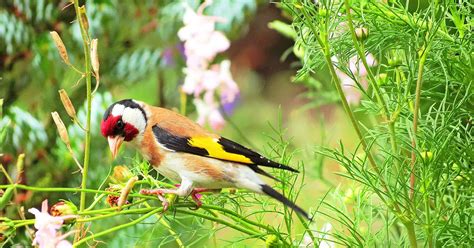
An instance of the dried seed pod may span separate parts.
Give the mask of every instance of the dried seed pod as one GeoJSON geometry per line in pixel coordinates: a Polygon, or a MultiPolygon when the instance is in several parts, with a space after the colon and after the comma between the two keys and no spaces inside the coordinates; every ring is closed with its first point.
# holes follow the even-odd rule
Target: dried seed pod
{"type": "Polygon", "coordinates": [[[70,141],[68,135],[67,130],[65,126],[58,113],[56,112],[52,112],[51,114],[56,125],[61,139],[69,148],[70,146],[70,141]]]}
{"type": "Polygon", "coordinates": [[[16,183],[21,184],[24,176],[24,165],[25,155],[26,154],[22,153],[18,155],[16,166],[17,172],[16,183]]]}
{"type": "Polygon", "coordinates": [[[87,17],[86,10],[85,6],[80,6],[79,9],[81,20],[80,20],[83,24],[84,26],[84,30],[85,28],[86,32],[88,32],[89,26],[88,18],[87,17]]]}
{"type": "Polygon", "coordinates": [[[117,205],[119,209],[120,210],[122,206],[126,203],[127,198],[129,194],[133,188],[136,182],[137,180],[138,182],[138,178],[139,177],[135,176],[131,178],[130,178],[123,189],[122,190],[119,198],[117,202],[117,205]]]}
{"type": "Polygon", "coordinates": [[[58,113],[56,112],[52,112],[51,114],[59,132],[61,140],[65,143],[67,148],[69,152],[73,158],[79,169],[82,171],[82,167],[80,163],[77,159],[75,155],[73,150],[72,150],[68,134],[67,130],[65,126],[58,113]]]}
{"type": "Polygon", "coordinates": [[[59,90],[59,93],[61,101],[67,113],[71,118],[75,119],[76,117],[76,112],[74,107],[67,93],[64,89],[60,89],[62,90],[59,90]]]}
{"type": "Polygon", "coordinates": [[[0,98],[0,118],[2,118],[3,114],[3,105],[4,99],[2,98],[0,98]]]}
{"type": "Polygon", "coordinates": [[[56,31],[51,31],[50,33],[57,48],[60,56],[65,63],[69,65],[70,65],[70,63],[67,51],[65,46],[59,35],[56,31]]]}
{"type": "Polygon", "coordinates": [[[91,44],[90,50],[91,56],[91,61],[92,67],[96,76],[97,78],[99,74],[99,65],[100,67],[99,61],[97,48],[98,44],[98,39],[92,39],[91,44]]]}

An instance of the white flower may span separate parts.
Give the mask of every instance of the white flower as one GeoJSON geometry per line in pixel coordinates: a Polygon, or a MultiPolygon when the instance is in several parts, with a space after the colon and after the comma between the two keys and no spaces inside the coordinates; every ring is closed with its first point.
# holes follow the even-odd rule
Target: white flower
{"type": "Polygon", "coordinates": [[[33,245],[37,245],[41,248],[61,248],[72,247],[72,244],[64,239],[73,232],[62,235],[58,231],[63,224],[65,219],[75,218],[75,216],[60,216],[56,217],[52,216],[48,213],[48,201],[45,199],[42,203],[42,207],[40,212],[38,209],[32,208],[27,211],[35,215],[35,223],[34,225],[37,230],[35,237],[33,241],[33,245]]]}
{"type": "MultiPolygon", "coordinates": [[[[325,223],[321,229],[320,232],[313,231],[313,234],[315,238],[319,240],[319,244],[317,247],[322,248],[333,248],[335,247],[335,243],[330,241],[331,237],[329,233],[332,229],[332,225],[329,223],[325,223]]],[[[303,241],[300,245],[300,247],[316,247],[309,234],[305,234],[303,241]]]]}

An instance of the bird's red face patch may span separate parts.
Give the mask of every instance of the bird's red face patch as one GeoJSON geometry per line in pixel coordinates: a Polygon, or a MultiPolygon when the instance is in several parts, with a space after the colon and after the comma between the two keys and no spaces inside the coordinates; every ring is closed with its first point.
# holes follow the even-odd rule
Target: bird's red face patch
{"type": "Polygon", "coordinates": [[[128,123],[124,123],[121,116],[109,116],[109,117],[101,122],[101,132],[104,137],[109,137],[109,136],[113,137],[118,135],[123,136],[125,141],[129,141],[133,140],[139,132],[137,128],[135,128],[132,124],[128,123]]]}
{"type": "Polygon", "coordinates": [[[115,130],[115,126],[119,119],[121,119],[121,116],[109,116],[109,117],[101,122],[101,131],[103,136],[106,137],[110,136],[114,136],[116,135],[114,131],[115,130]]]}

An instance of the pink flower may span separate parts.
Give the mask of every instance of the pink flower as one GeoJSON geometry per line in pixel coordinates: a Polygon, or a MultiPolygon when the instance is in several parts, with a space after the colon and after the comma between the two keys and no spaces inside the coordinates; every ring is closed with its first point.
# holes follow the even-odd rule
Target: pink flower
{"type": "Polygon", "coordinates": [[[194,99],[193,103],[195,104],[198,115],[197,123],[201,125],[203,125],[208,122],[213,129],[218,130],[222,129],[225,124],[225,121],[218,108],[217,104],[212,100],[212,103],[209,99],[211,97],[204,97],[204,99],[208,99],[207,101],[197,98],[194,99]]]}
{"type": "Polygon", "coordinates": [[[221,86],[221,96],[222,102],[223,104],[230,103],[234,102],[236,98],[239,94],[239,90],[238,86],[235,81],[234,81],[230,70],[231,64],[229,60],[225,60],[220,63],[220,65],[219,76],[222,83],[221,86]]]}
{"type": "Polygon", "coordinates": [[[188,94],[193,94],[198,116],[197,122],[201,125],[208,123],[214,129],[220,129],[224,126],[225,122],[219,109],[219,100],[223,104],[233,103],[239,94],[239,89],[232,77],[230,70],[231,65],[229,60],[225,60],[218,64],[211,64],[217,54],[228,49],[230,45],[229,41],[222,32],[215,30],[215,23],[223,20],[220,17],[208,16],[203,15],[204,8],[209,5],[212,1],[206,1],[198,8],[197,12],[188,7],[183,19],[184,26],[178,31],[178,36],[184,43],[186,59],[186,68],[184,68],[185,78],[182,90],[188,94]]]}
{"type": "Polygon", "coordinates": [[[211,2],[207,1],[199,8],[197,13],[188,6],[183,19],[184,26],[178,31],[178,37],[184,42],[185,54],[187,58],[186,62],[188,67],[193,67],[204,68],[213,60],[217,53],[222,52],[228,49],[230,45],[229,41],[222,32],[215,30],[215,23],[219,21],[223,21],[222,18],[211,16],[206,16],[202,14],[203,9],[211,2]]]}
{"type": "Polygon", "coordinates": [[[40,212],[38,209],[32,208],[27,211],[35,215],[35,223],[34,225],[37,230],[35,237],[33,241],[33,245],[37,245],[41,248],[61,248],[72,247],[72,244],[64,239],[72,233],[72,232],[67,233],[63,235],[57,231],[62,227],[65,219],[73,218],[77,217],[73,215],[60,216],[56,217],[52,216],[48,213],[48,201],[44,200],[42,203],[42,207],[40,212]]]}

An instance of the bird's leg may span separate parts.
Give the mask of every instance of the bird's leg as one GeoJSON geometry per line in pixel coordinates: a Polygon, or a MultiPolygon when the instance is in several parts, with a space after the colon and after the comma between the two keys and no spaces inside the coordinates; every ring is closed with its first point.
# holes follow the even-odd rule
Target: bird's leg
{"type": "Polygon", "coordinates": [[[192,185],[192,181],[183,178],[181,183],[179,187],[175,189],[144,189],[140,190],[141,195],[142,194],[149,195],[155,195],[159,198],[163,205],[164,211],[166,211],[169,206],[169,203],[164,196],[164,194],[174,194],[178,196],[188,196],[193,190],[192,185]]]}
{"type": "Polygon", "coordinates": [[[220,190],[221,189],[217,189],[199,188],[194,188],[191,192],[191,196],[192,200],[196,203],[196,208],[194,209],[199,209],[202,205],[202,201],[200,200],[201,196],[200,193],[205,192],[219,192],[220,190]]]}

